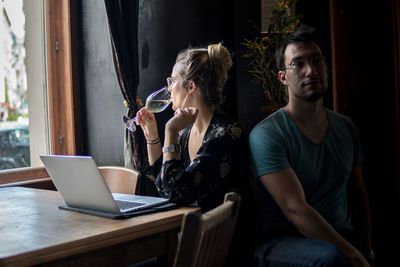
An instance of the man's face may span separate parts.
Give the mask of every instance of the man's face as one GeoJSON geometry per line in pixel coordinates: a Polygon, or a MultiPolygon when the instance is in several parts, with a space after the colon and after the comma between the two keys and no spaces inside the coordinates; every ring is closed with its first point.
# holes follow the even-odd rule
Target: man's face
{"type": "Polygon", "coordinates": [[[323,57],[320,49],[316,43],[312,42],[306,43],[291,43],[287,45],[285,52],[285,60],[286,70],[280,71],[278,75],[282,83],[288,87],[289,92],[289,96],[309,102],[314,102],[320,99],[326,92],[328,88],[327,77],[327,66],[324,57],[323,57]]]}

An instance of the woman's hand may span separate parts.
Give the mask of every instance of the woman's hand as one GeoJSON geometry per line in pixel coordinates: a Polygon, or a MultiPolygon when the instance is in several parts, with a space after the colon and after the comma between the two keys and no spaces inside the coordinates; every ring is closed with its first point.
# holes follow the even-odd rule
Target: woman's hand
{"type": "Polygon", "coordinates": [[[179,131],[188,127],[194,123],[198,114],[198,108],[190,107],[188,108],[180,108],[176,110],[174,115],[167,123],[165,129],[170,132],[174,133],[178,133],[179,131]]]}
{"type": "MultiPolygon", "coordinates": [[[[165,135],[164,146],[167,147],[173,145],[178,144],[178,132],[186,128],[194,123],[198,114],[198,108],[180,108],[176,110],[174,115],[167,123],[165,127],[165,135]]],[[[179,153],[165,152],[163,158],[163,162],[174,159],[179,159],[180,157],[179,153]]]]}
{"type": "Polygon", "coordinates": [[[136,124],[141,126],[142,129],[144,133],[144,135],[147,141],[150,141],[155,140],[158,138],[158,134],[157,123],[154,114],[150,112],[145,108],[147,107],[144,107],[138,111],[136,115],[137,115],[137,117],[136,124]]]}

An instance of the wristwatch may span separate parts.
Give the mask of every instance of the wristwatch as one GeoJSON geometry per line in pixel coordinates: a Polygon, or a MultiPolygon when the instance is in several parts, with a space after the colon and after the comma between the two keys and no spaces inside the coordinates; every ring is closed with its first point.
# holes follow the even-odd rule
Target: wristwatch
{"type": "Polygon", "coordinates": [[[166,152],[179,153],[181,152],[181,148],[179,144],[173,144],[175,145],[166,146],[168,147],[163,147],[162,151],[163,153],[166,152]]]}

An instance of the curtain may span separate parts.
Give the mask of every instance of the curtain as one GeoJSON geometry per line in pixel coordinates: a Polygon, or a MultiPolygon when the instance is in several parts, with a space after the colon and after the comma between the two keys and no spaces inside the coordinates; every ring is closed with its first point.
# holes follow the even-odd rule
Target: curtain
{"type": "MultiPolygon", "coordinates": [[[[125,101],[127,109],[127,116],[130,117],[134,116],[138,110],[138,105],[136,102],[139,79],[138,52],[138,20],[139,0],[105,0],[105,4],[109,27],[109,31],[113,60],[115,69],[121,92],[125,101]]],[[[137,130],[133,133],[125,129],[124,142],[124,151],[125,167],[132,168],[138,170],[142,170],[146,157],[146,150],[143,133],[139,126],[137,130]]]]}

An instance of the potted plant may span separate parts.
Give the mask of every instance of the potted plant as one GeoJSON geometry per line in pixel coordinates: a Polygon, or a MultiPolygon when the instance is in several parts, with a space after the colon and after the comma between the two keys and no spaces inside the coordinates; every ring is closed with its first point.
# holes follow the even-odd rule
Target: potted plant
{"type": "Polygon", "coordinates": [[[275,3],[271,11],[271,19],[266,32],[260,32],[260,35],[251,40],[245,39],[242,44],[246,47],[245,57],[250,59],[248,71],[252,74],[253,82],[261,86],[262,89],[266,98],[266,104],[260,110],[267,116],[286,104],[288,99],[287,92],[287,88],[279,81],[277,76],[278,70],[276,66],[274,54],[276,49],[287,35],[294,31],[300,23],[301,15],[293,15],[295,0],[275,0],[275,3]]]}

